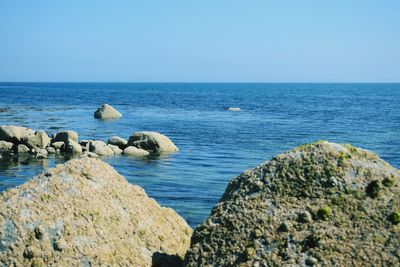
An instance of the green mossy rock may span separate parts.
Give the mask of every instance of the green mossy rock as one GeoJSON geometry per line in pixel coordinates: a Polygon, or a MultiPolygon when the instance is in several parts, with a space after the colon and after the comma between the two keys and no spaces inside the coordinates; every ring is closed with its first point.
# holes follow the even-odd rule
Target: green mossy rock
{"type": "Polygon", "coordinates": [[[398,266],[400,262],[400,199],[399,187],[400,181],[400,172],[371,152],[351,146],[320,141],[302,146],[277,156],[271,160],[251,170],[245,172],[231,181],[220,201],[213,209],[209,218],[194,231],[191,242],[191,247],[186,255],[185,262],[186,266],[306,266],[310,265],[323,266],[398,266]]]}

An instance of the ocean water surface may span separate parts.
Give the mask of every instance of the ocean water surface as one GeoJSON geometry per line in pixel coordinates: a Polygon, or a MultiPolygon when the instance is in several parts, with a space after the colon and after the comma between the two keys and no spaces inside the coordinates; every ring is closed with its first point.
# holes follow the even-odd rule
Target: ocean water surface
{"type": "MultiPolygon", "coordinates": [[[[111,136],[116,135],[127,138],[135,132],[145,130],[158,131],[168,136],[181,149],[178,153],[140,159],[123,155],[103,158],[132,183],[142,186],[150,196],[156,199],[161,205],[172,207],[194,227],[206,218],[223,193],[230,179],[284,151],[305,143],[323,139],[341,143],[350,143],[375,152],[395,167],[400,168],[400,84],[310,84],[204,83],[0,83],[0,124],[26,126],[37,130],[42,129],[51,134],[61,130],[73,130],[78,132],[81,139],[99,139],[105,141],[111,136]],[[93,118],[94,112],[101,103],[110,103],[123,114],[123,119],[112,121],[100,121],[93,118]],[[239,112],[226,111],[223,107],[241,107],[239,112]]],[[[67,160],[61,156],[42,160],[31,160],[21,157],[11,161],[0,161],[0,191],[20,184],[47,168],[67,160]]]]}

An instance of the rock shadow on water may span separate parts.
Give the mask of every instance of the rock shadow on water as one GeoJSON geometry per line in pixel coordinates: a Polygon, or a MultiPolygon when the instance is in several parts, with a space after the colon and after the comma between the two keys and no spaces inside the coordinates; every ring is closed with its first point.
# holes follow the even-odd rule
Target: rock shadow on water
{"type": "Polygon", "coordinates": [[[171,255],[166,253],[156,252],[152,255],[152,267],[179,267],[183,266],[183,260],[177,255],[171,255]]]}

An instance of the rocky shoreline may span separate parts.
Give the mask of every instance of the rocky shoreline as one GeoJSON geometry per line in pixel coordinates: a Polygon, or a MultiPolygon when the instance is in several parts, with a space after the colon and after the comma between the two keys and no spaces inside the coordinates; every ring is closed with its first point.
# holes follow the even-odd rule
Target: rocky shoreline
{"type": "Polygon", "coordinates": [[[167,137],[145,132],[136,133],[127,140],[115,137],[109,139],[108,144],[92,141],[78,140],[78,135],[70,132],[59,132],[48,140],[42,131],[0,128],[0,143],[3,152],[18,153],[18,146],[24,145],[31,149],[46,149],[51,147],[58,153],[70,153],[81,148],[81,154],[89,156],[72,160],[53,169],[46,170],[40,175],[21,186],[0,193],[0,264],[8,266],[260,266],[395,266],[400,264],[400,172],[371,152],[351,146],[322,141],[301,146],[281,154],[253,169],[248,170],[231,180],[219,203],[215,205],[210,216],[192,232],[182,218],[170,209],[162,208],[139,187],[131,185],[110,166],[99,159],[91,159],[89,153],[99,156],[115,147],[127,154],[129,150],[142,150],[148,153],[160,153],[179,150],[167,137]],[[57,148],[53,147],[57,142],[64,142],[57,148]]]}
{"type": "Polygon", "coordinates": [[[11,156],[17,154],[29,154],[37,158],[46,158],[50,154],[85,155],[90,157],[109,156],[122,154],[133,156],[145,156],[156,153],[169,153],[179,151],[175,144],[167,137],[160,133],[147,131],[137,132],[130,136],[128,140],[115,136],[110,137],[106,143],[100,140],[79,140],[79,136],[77,132],[69,130],[67,131],[60,131],[56,133],[51,137],[43,130],[36,131],[32,129],[24,127],[7,125],[2,125],[0,128],[0,154],[11,156]]]}

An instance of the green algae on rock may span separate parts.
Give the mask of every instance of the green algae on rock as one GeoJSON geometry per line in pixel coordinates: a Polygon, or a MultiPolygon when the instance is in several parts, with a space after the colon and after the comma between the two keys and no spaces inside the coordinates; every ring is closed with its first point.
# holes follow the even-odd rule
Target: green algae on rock
{"type": "Polygon", "coordinates": [[[349,145],[344,145],[321,141],[301,146],[279,155],[255,168],[244,172],[230,182],[220,201],[213,209],[209,218],[194,231],[191,242],[191,246],[185,257],[185,266],[307,266],[311,265],[334,266],[391,266],[400,264],[400,226],[399,221],[400,199],[399,186],[400,172],[371,152],[349,145]]]}
{"type": "Polygon", "coordinates": [[[130,184],[110,166],[98,159],[84,158],[71,160],[64,164],[48,170],[20,186],[6,191],[0,194],[0,266],[150,266],[154,264],[161,266],[179,265],[189,245],[192,230],[182,218],[172,209],[162,207],[153,199],[149,198],[142,188],[130,184]]]}

